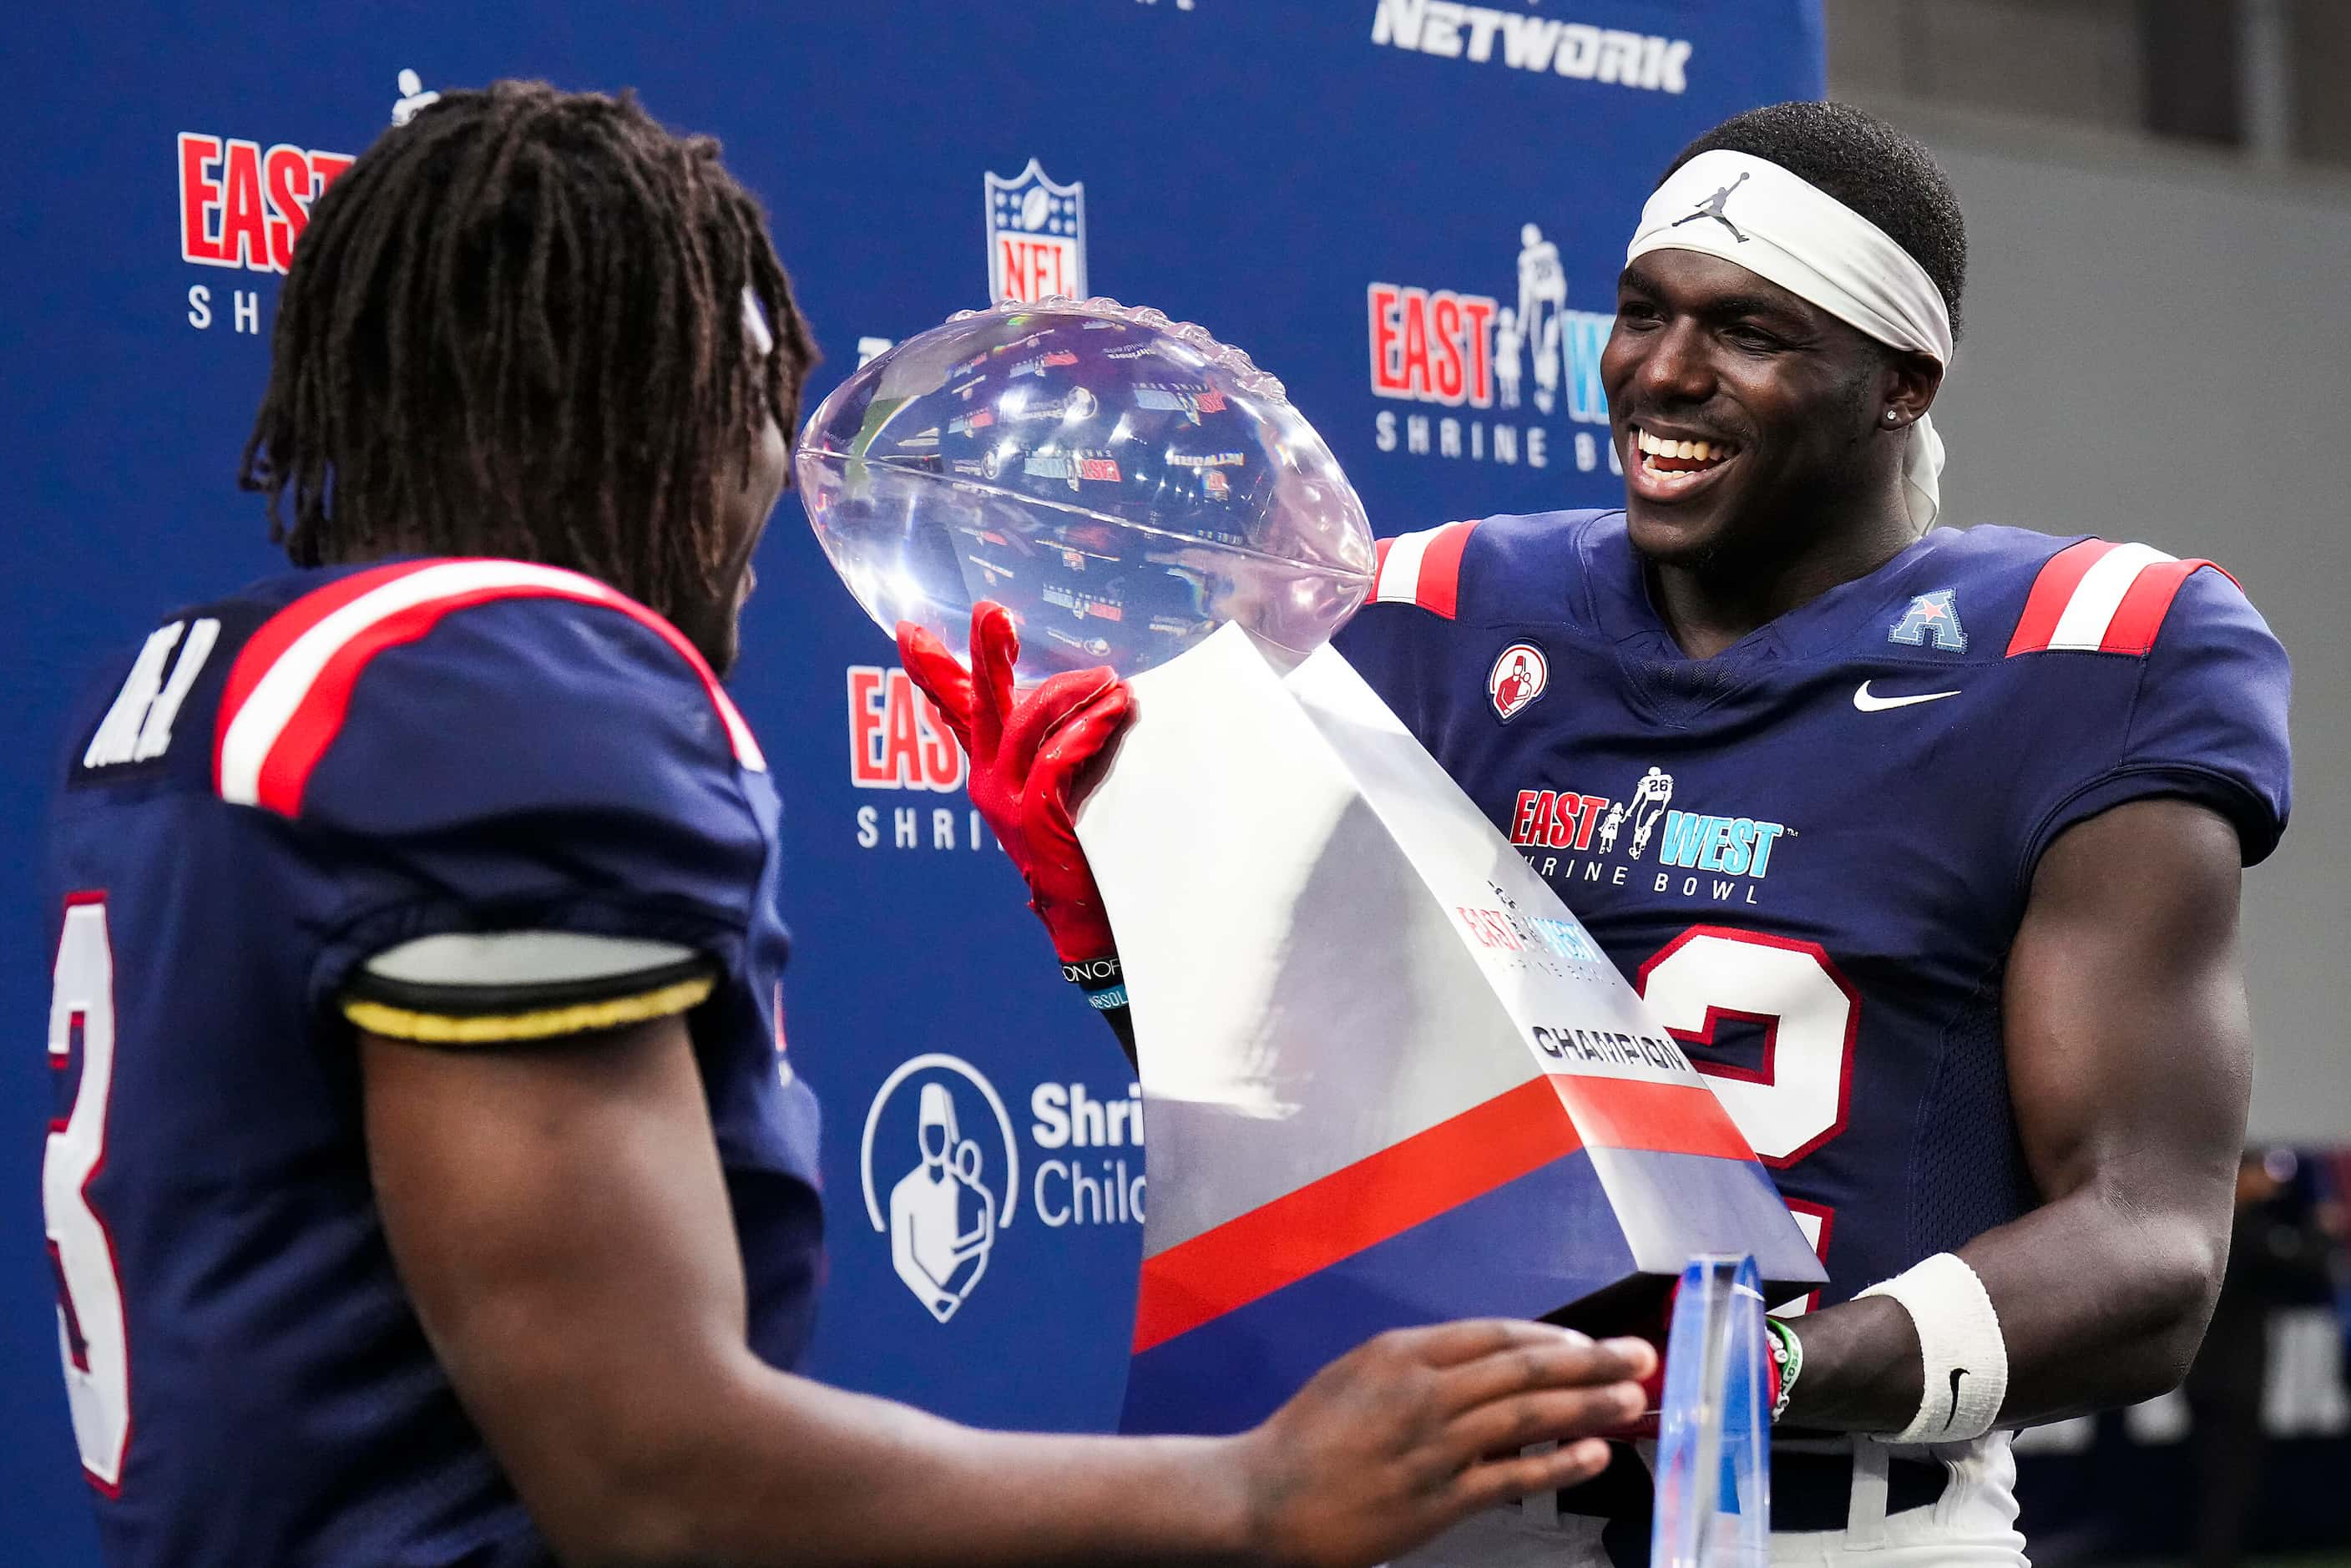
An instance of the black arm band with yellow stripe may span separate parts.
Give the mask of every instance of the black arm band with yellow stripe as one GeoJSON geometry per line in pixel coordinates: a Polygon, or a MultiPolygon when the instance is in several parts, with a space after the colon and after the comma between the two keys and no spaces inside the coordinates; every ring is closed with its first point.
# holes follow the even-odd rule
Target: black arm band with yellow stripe
{"type": "Polygon", "coordinates": [[[634,1023],[684,1011],[705,1000],[715,987],[715,967],[707,957],[696,955],[677,962],[625,974],[558,982],[501,985],[428,984],[394,979],[360,967],[350,977],[340,1002],[344,1015],[357,1027],[385,1037],[442,1046],[540,1040],[634,1023]]]}

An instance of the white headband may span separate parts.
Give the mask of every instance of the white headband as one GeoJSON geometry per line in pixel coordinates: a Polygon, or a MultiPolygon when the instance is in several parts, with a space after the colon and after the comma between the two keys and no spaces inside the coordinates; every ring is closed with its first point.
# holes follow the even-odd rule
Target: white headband
{"type": "MultiPolygon", "coordinates": [[[[1729,150],[1701,152],[1673,172],[1646,203],[1626,260],[1666,247],[1690,250],[1722,257],[1778,285],[1883,343],[1949,363],[1953,346],[1949,310],[1938,288],[1915,259],[1873,223],[1797,175],[1766,160],[1729,150]]],[[[1914,520],[1930,526],[1939,507],[1938,477],[1945,460],[1944,444],[1923,414],[1911,427],[1902,469],[1914,520]]]]}

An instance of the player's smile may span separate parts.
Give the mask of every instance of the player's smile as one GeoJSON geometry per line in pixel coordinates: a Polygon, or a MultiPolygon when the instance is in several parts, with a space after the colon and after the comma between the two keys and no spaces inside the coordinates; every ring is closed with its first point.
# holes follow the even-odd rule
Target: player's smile
{"type": "Polygon", "coordinates": [[[1740,444],[1710,433],[1626,420],[1622,455],[1629,487],[1645,501],[1663,506],[1675,505],[1714,487],[1722,475],[1736,465],[1743,451],[1740,444]]]}

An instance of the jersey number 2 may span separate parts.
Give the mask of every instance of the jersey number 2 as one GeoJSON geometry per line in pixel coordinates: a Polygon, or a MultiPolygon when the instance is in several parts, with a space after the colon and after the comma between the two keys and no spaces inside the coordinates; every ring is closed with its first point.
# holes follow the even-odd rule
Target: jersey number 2
{"type": "Polygon", "coordinates": [[[119,1488],[130,1430],[129,1357],[123,1303],[111,1236],[88,1200],[87,1186],[103,1166],[116,1035],[112,955],[102,894],[78,894],[68,896],[55,967],[47,1036],[48,1062],[55,1071],[69,1069],[78,1031],[82,1072],[68,1114],[50,1126],[43,1163],[43,1197],[47,1240],[59,1283],[58,1335],[73,1427],[82,1464],[92,1480],[110,1495],[119,1488]]]}
{"type": "MultiPolygon", "coordinates": [[[[1834,1139],[1846,1126],[1859,1010],[1859,995],[1817,944],[1729,927],[1699,925],[1685,931],[1643,965],[1635,983],[1663,1023],[1687,1045],[1711,1046],[1723,1019],[1759,1025],[1764,1034],[1761,1061],[1753,1067],[1692,1059],[1763,1164],[1778,1169],[1793,1164],[1834,1139]]],[[[1808,1239],[1824,1258],[1834,1216],[1825,1207],[1798,1200],[1789,1206],[1808,1239]]]]}

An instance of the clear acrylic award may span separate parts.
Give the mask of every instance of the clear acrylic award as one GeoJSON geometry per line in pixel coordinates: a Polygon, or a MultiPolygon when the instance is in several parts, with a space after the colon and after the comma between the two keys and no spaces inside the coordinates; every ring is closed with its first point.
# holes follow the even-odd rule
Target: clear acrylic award
{"type": "Polygon", "coordinates": [[[1651,1563],[1654,1568],[1765,1568],[1769,1558],[1769,1385],[1763,1295],[1754,1261],[1750,1257],[1704,1256],[1686,1268],[1674,1307],[1667,1355],[1667,1375],[1656,1453],[1651,1563]]]}

